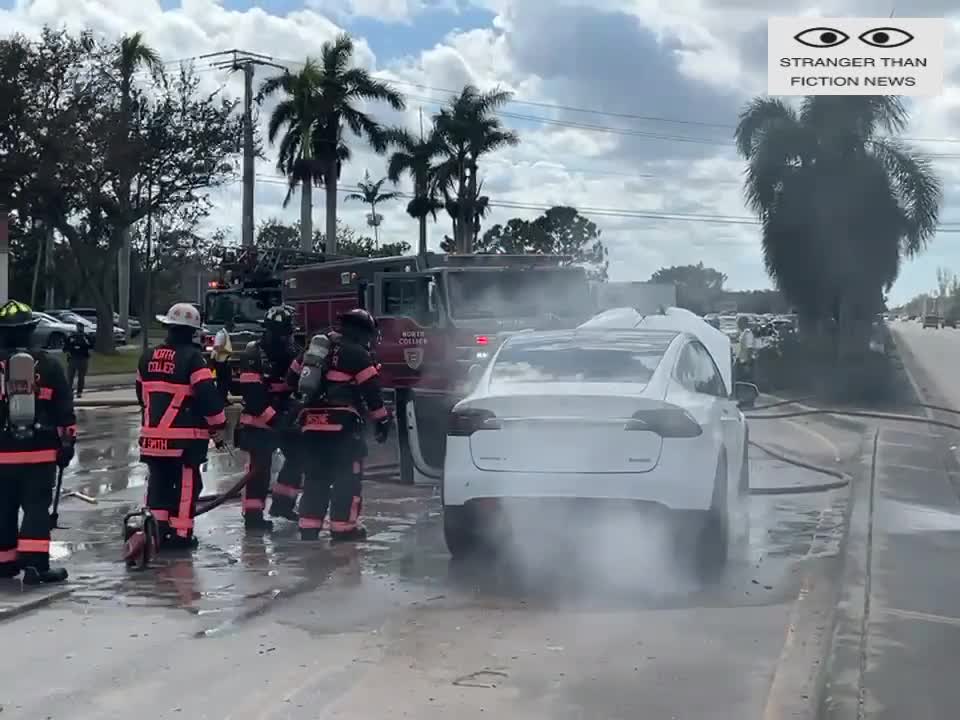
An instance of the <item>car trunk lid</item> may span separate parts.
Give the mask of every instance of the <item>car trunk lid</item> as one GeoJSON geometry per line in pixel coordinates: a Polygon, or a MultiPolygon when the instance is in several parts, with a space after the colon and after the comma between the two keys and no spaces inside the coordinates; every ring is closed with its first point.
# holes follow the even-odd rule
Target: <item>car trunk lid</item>
{"type": "MultiPolygon", "coordinates": [[[[638,414],[661,411],[669,407],[663,402],[633,394],[616,394],[588,390],[586,394],[554,393],[521,394],[518,386],[513,394],[483,398],[482,407],[496,416],[496,421],[470,435],[470,450],[474,464],[482,470],[557,474],[568,473],[646,473],[657,466],[662,446],[662,436],[636,420],[638,414]]],[[[631,386],[632,392],[639,392],[643,385],[631,386]]],[[[619,392],[623,393],[623,385],[617,385],[619,392]]]]}

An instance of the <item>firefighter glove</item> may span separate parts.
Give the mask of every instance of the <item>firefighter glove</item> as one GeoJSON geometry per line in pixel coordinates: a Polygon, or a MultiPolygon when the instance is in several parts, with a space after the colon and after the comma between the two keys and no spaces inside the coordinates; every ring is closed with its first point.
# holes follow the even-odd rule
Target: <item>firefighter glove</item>
{"type": "Polygon", "coordinates": [[[375,438],[378,443],[385,443],[389,436],[392,423],[392,419],[388,417],[378,422],[375,427],[375,438]]]}
{"type": "Polygon", "coordinates": [[[57,456],[56,460],[57,464],[60,468],[65,468],[69,465],[73,458],[75,453],[74,443],[68,443],[62,445],[57,451],[57,456]]]}

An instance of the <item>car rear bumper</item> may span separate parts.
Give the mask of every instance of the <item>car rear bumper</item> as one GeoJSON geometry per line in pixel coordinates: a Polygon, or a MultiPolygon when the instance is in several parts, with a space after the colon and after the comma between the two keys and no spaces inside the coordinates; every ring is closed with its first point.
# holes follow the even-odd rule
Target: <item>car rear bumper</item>
{"type": "Polygon", "coordinates": [[[448,440],[442,484],[444,505],[459,506],[475,501],[537,498],[580,500],[617,500],[657,505],[670,510],[708,510],[711,505],[716,466],[715,457],[698,464],[688,456],[673,454],[663,455],[656,469],[641,473],[540,473],[480,470],[471,461],[468,438],[452,438],[448,440]]]}

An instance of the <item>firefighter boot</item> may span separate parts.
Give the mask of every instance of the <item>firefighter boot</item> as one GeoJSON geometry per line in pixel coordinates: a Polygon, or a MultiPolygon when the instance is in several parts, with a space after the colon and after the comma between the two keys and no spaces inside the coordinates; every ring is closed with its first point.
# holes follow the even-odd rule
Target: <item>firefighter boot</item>
{"type": "Polygon", "coordinates": [[[331,542],[338,542],[362,541],[367,539],[367,530],[363,525],[359,525],[351,530],[336,532],[331,531],[331,542]]]}
{"type": "Polygon", "coordinates": [[[199,544],[198,539],[193,534],[188,537],[183,537],[172,533],[162,538],[160,546],[161,550],[179,551],[182,550],[193,550],[197,548],[199,544]]]}
{"type": "Polygon", "coordinates": [[[306,541],[315,541],[319,539],[320,531],[319,529],[311,528],[301,528],[299,532],[301,540],[306,541]]]}
{"type": "Polygon", "coordinates": [[[45,570],[39,570],[31,565],[23,569],[23,583],[26,585],[34,585],[49,584],[65,582],[68,578],[67,570],[62,568],[49,568],[45,570]]]}
{"type": "Polygon", "coordinates": [[[262,511],[248,511],[244,516],[244,526],[247,531],[272,531],[273,525],[271,521],[264,518],[262,511]]]}
{"type": "Polygon", "coordinates": [[[295,522],[299,519],[295,509],[295,502],[294,498],[283,496],[275,496],[272,498],[269,513],[271,517],[280,517],[295,522]]]}

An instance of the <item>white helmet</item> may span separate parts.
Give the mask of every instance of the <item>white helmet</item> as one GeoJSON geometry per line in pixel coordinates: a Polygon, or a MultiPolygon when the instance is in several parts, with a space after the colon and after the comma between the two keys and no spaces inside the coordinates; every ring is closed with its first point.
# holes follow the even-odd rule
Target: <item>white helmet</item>
{"type": "Polygon", "coordinates": [[[157,315],[156,318],[161,324],[189,327],[197,330],[201,329],[201,320],[199,312],[191,303],[175,303],[168,311],[166,315],[157,315]]]}

